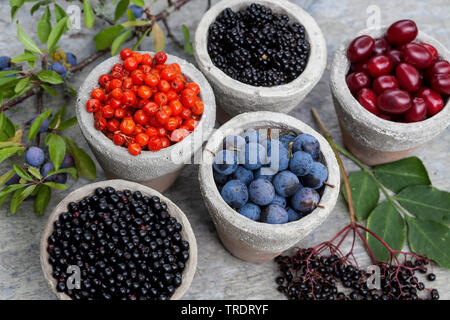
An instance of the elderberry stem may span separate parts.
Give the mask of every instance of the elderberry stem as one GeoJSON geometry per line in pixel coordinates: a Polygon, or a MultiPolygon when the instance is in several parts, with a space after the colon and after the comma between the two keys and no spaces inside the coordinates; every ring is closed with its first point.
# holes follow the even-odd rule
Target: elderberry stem
{"type": "Polygon", "coordinates": [[[349,182],[347,174],[344,165],[331,135],[325,125],[322,121],[316,109],[313,107],[311,111],[314,118],[318,124],[324,136],[329,143],[335,155],[339,165],[344,182],[345,188],[347,193],[348,205],[349,210],[350,214],[351,224],[354,225],[356,224],[353,201],[349,182]]]}

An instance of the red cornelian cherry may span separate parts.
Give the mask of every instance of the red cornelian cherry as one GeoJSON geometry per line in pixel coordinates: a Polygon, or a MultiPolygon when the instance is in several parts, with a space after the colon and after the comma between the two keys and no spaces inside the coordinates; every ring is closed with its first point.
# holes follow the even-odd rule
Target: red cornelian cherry
{"type": "Polygon", "coordinates": [[[436,114],[442,110],[444,106],[444,103],[442,97],[435,91],[431,89],[422,86],[416,94],[417,97],[420,97],[424,99],[427,106],[427,114],[428,116],[432,116],[436,114]]]}
{"type": "Polygon", "coordinates": [[[416,37],[418,33],[418,28],[414,21],[410,20],[401,20],[394,23],[388,28],[386,33],[386,37],[390,44],[396,46],[400,46],[412,42],[416,37]]]}
{"type": "Polygon", "coordinates": [[[438,60],[427,69],[426,69],[424,73],[424,77],[427,81],[431,82],[432,79],[435,74],[440,74],[438,73],[446,74],[450,74],[450,64],[448,61],[444,60],[438,60]]]}
{"type": "Polygon", "coordinates": [[[378,77],[373,81],[372,86],[374,92],[378,95],[385,91],[386,90],[391,89],[395,89],[399,87],[398,81],[397,80],[394,76],[390,75],[384,75],[379,77],[378,77]]]}
{"type": "Polygon", "coordinates": [[[381,54],[373,57],[369,60],[368,64],[369,74],[373,77],[378,77],[382,75],[386,75],[390,73],[394,69],[394,65],[391,59],[386,55],[381,54]]]}
{"type": "Polygon", "coordinates": [[[409,92],[415,92],[420,88],[422,80],[419,71],[413,66],[406,63],[402,63],[397,66],[395,71],[398,82],[401,88],[405,89],[409,92]]]}
{"type": "Polygon", "coordinates": [[[430,67],[433,62],[433,57],[429,50],[423,46],[419,44],[415,43],[409,43],[404,46],[404,58],[405,62],[410,64],[415,67],[419,69],[424,69],[430,67]]]}
{"type": "Polygon", "coordinates": [[[380,111],[377,106],[377,95],[371,89],[367,88],[364,88],[359,91],[357,95],[357,99],[362,106],[367,110],[372,113],[376,115],[380,113],[380,111]]]}
{"type": "Polygon", "coordinates": [[[380,118],[386,120],[391,121],[391,117],[388,115],[380,113],[381,114],[376,115],[380,118]]]}
{"type": "Polygon", "coordinates": [[[408,92],[403,90],[397,89],[391,89],[385,91],[378,97],[377,102],[378,107],[382,112],[390,114],[401,114],[407,111],[411,108],[412,103],[411,101],[411,97],[408,92]]]}
{"type": "Polygon", "coordinates": [[[379,38],[381,39],[376,39],[375,41],[373,53],[376,55],[381,54],[387,54],[391,49],[391,47],[388,42],[385,38],[379,38]]]}
{"type": "Polygon", "coordinates": [[[375,42],[373,38],[367,35],[363,35],[358,37],[351,42],[347,50],[347,58],[352,62],[357,62],[362,61],[368,59],[371,55],[375,46],[375,42]]]}
{"type": "Polygon", "coordinates": [[[422,121],[426,119],[427,109],[426,104],[424,99],[419,97],[415,97],[412,101],[412,106],[405,114],[405,121],[409,123],[422,121]]]}
{"type": "Polygon", "coordinates": [[[366,88],[370,86],[371,82],[370,83],[370,78],[366,73],[362,72],[354,72],[347,76],[346,81],[348,87],[352,94],[356,94],[357,92],[363,88],[366,88]]]}
{"type": "Polygon", "coordinates": [[[440,73],[434,75],[431,81],[431,85],[432,89],[441,94],[446,95],[450,95],[450,74],[446,74],[440,73]]]}
{"type": "Polygon", "coordinates": [[[363,72],[367,74],[369,74],[368,65],[367,61],[360,61],[362,62],[358,62],[352,63],[351,67],[352,71],[357,72],[363,72]]]}
{"type": "Polygon", "coordinates": [[[390,50],[386,55],[390,58],[394,65],[394,67],[398,65],[399,63],[403,62],[404,56],[404,52],[396,49],[392,49],[394,50],[390,50]]]}
{"type": "Polygon", "coordinates": [[[433,61],[437,60],[439,56],[437,49],[433,46],[427,43],[419,43],[419,44],[427,49],[430,53],[432,57],[433,61]]]}

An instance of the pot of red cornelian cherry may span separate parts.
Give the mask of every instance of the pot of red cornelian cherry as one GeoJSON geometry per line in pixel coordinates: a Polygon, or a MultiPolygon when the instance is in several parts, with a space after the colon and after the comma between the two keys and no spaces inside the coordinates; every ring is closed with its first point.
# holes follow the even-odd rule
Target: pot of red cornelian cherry
{"type": "Polygon", "coordinates": [[[164,53],[134,52],[129,49],[123,49],[120,54],[101,63],[90,73],[80,88],[77,101],[77,117],[81,130],[97,160],[109,179],[120,178],[141,183],[162,192],[173,184],[185,164],[190,163],[192,155],[198,151],[213,129],[215,122],[215,99],[212,89],[201,72],[185,60],[164,53]]]}
{"type": "Polygon", "coordinates": [[[375,165],[395,161],[403,158],[444,131],[450,123],[450,109],[448,103],[450,92],[450,53],[442,43],[418,30],[416,23],[411,20],[400,20],[387,27],[376,29],[367,29],[342,44],[335,54],[331,69],[330,84],[334,103],[345,145],[352,153],[368,165],[375,165]]]}

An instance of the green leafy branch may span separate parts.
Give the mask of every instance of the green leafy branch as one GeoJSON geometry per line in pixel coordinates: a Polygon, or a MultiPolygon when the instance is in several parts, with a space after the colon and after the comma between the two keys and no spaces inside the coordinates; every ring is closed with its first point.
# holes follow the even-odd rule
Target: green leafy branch
{"type": "MultiPolygon", "coordinates": [[[[387,243],[392,250],[399,251],[403,248],[407,239],[411,251],[433,260],[442,267],[450,268],[450,193],[436,188],[432,186],[426,168],[418,157],[412,157],[371,168],[364,164],[343,147],[335,143],[319,117],[317,111],[312,109],[313,116],[321,128],[327,140],[333,148],[359,166],[362,169],[349,175],[348,180],[351,197],[347,194],[346,187],[342,190],[344,198],[349,202],[349,207],[354,208],[354,217],[356,221],[366,221],[367,229],[377,235],[387,243]],[[385,200],[380,202],[380,192],[384,195],[385,200]]],[[[389,249],[370,233],[366,232],[366,239],[370,252],[377,261],[387,261],[390,257],[389,249]]]]}

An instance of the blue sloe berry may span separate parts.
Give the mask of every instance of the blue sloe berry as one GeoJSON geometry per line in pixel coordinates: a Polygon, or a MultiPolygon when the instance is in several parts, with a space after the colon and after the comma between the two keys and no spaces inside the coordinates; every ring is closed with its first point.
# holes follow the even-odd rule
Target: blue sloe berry
{"type": "Polygon", "coordinates": [[[253,129],[249,129],[251,130],[247,130],[244,134],[245,141],[248,143],[259,143],[260,141],[260,135],[258,131],[253,129]]]}
{"type": "Polygon", "coordinates": [[[297,221],[298,220],[302,218],[303,216],[302,214],[296,211],[290,207],[287,207],[286,210],[288,213],[288,218],[289,222],[297,221]]]}
{"type": "Polygon", "coordinates": [[[292,172],[296,175],[299,176],[303,176],[309,173],[312,167],[313,161],[313,160],[310,154],[302,151],[298,151],[293,154],[293,158],[290,160],[289,167],[292,172]]]}
{"type": "Polygon", "coordinates": [[[288,149],[284,147],[284,146],[280,141],[276,140],[271,140],[273,141],[267,141],[267,152],[268,160],[272,168],[273,167],[277,167],[278,165],[278,171],[282,171],[287,169],[289,165],[289,161],[290,161],[288,149]]]}
{"type": "Polygon", "coordinates": [[[257,205],[250,202],[248,202],[242,207],[238,210],[239,213],[244,216],[250,219],[255,221],[259,221],[260,219],[261,212],[261,208],[257,205]]]}
{"type": "Polygon", "coordinates": [[[8,185],[19,184],[20,178],[17,174],[16,172],[5,184],[5,185],[10,186],[8,185]]]}
{"type": "Polygon", "coordinates": [[[261,221],[264,222],[271,224],[283,224],[288,222],[288,214],[286,210],[282,207],[276,204],[270,204],[270,205],[266,207],[262,210],[261,217],[261,221]]]}
{"type": "Polygon", "coordinates": [[[322,187],[324,183],[328,178],[328,171],[327,169],[322,163],[318,162],[314,162],[312,165],[310,172],[306,175],[302,177],[300,177],[301,182],[303,186],[315,189],[318,189],[322,187]]]}
{"type": "Polygon", "coordinates": [[[263,206],[270,204],[273,200],[275,196],[275,190],[272,184],[268,180],[259,178],[261,179],[254,180],[249,186],[249,197],[252,202],[258,205],[263,206]]]}
{"type": "Polygon", "coordinates": [[[70,168],[75,166],[75,162],[73,156],[69,153],[65,153],[64,159],[63,160],[60,166],[60,168],[70,168]]]}
{"type": "Polygon", "coordinates": [[[73,66],[77,64],[77,58],[73,53],[67,52],[66,52],[66,63],[72,66],[73,66]]]}
{"type": "Polygon", "coordinates": [[[299,179],[298,178],[295,174],[290,171],[286,170],[279,173],[274,177],[273,181],[273,185],[275,189],[278,194],[284,197],[289,197],[295,194],[295,193],[298,189],[300,185],[299,179]]]}
{"type": "Polygon", "coordinates": [[[67,70],[65,66],[61,63],[57,62],[55,62],[51,64],[51,65],[48,69],[53,71],[57,73],[63,78],[65,78],[66,74],[67,74],[67,70]]]}
{"type": "Polygon", "coordinates": [[[67,174],[65,173],[57,173],[59,174],[52,175],[49,180],[52,179],[50,180],[56,183],[63,184],[65,184],[67,181],[67,174]]]}
{"type": "Polygon", "coordinates": [[[271,204],[275,204],[279,205],[284,208],[286,207],[287,203],[287,202],[286,198],[281,196],[277,194],[275,194],[274,198],[271,204]]]}
{"type": "Polygon", "coordinates": [[[279,139],[279,140],[285,147],[285,148],[289,150],[289,143],[294,141],[295,137],[295,136],[287,134],[288,135],[282,135],[279,139]]]}
{"type": "Polygon", "coordinates": [[[43,177],[45,177],[51,172],[55,170],[54,166],[51,162],[47,162],[41,167],[40,172],[43,177]]]}
{"type": "Polygon", "coordinates": [[[140,6],[134,4],[130,6],[130,8],[133,13],[133,14],[137,20],[138,19],[141,18],[144,10],[144,8],[140,6]]]}
{"type": "Polygon", "coordinates": [[[233,173],[233,179],[238,180],[239,180],[248,186],[254,179],[254,176],[252,171],[245,168],[241,166],[239,166],[237,170],[233,173]]]}
{"type": "Polygon", "coordinates": [[[245,205],[248,201],[249,197],[247,186],[239,180],[231,180],[226,183],[222,189],[221,193],[222,197],[226,203],[234,209],[238,209],[245,205]]]}
{"type": "Polygon", "coordinates": [[[223,143],[223,149],[234,150],[234,151],[239,150],[243,150],[245,146],[246,142],[244,138],[241,136],[234,135],[224,138],[223,143]]]}
{"type": "Polygon", "coordinates": [[[238,167],[238,164],[237,153],[233,151],[227,150],[221,150],[215,155],[214,159],[213,168],[219,173],[226,175],[230,175],[236,171],[238,167]]]}
{"type": "Polygon", "coordinates": [[[30,147],[27,151],[25,157],[28,164],[32,166],[37,167],[41,166],[44,163],[45,157],[44,151],[41,148],[37,147],[30,147]]]}
{"type": "Polygon", "coordinates": [[[292,208],[305,214],[312,212],[317,206],[320,201],[320,197],[318,193],[314,189],[308,188],[302,188],[297,191],[291,199],[291,204],[292,208]]]}
{"type": "Polygon", "coordinates": [[[10,63],[11,59],[9,56],[0,56],[0,70],[7,71],[4,69],[9,68],[10,63]]]}
{"type": "Polygon", "coordinates": [[[213,174],[214,180],[215,181],[217,185],[222,185],[222,186],[228,181],[229,175],[225,175],[220,173],[215,170],[213,170],[213,174]]]}
{"type": "Polygon", "coordinates": [[[254,176],[255,180],[260,178],[265,179],[271,182],[273,181],[273,179],[277,172],[273,172],[271,169],[266,166],[264,166],[254,171],[254,176]],[[267,171],[270,171],[271,174],[267,174],[266,170],[267,171]]]}
{"type": "Polygon", "coordinates": [[[309,134],[301,134],[295,138],[293,145],[293,152],[302,151],[303,151],[310,154],[315,161],[319,156],[320,152],[320,144],[318,140],[313,136],[309,134]]]}
{"type": "Polygon", "coordinates": [[[266,149],[260,144],[251,142],[246,144],[244,150],[239,153],[239,163],[244,165],[245,169],[254,170],[261,168],[262,165],[266,163],[266,149]]]}

